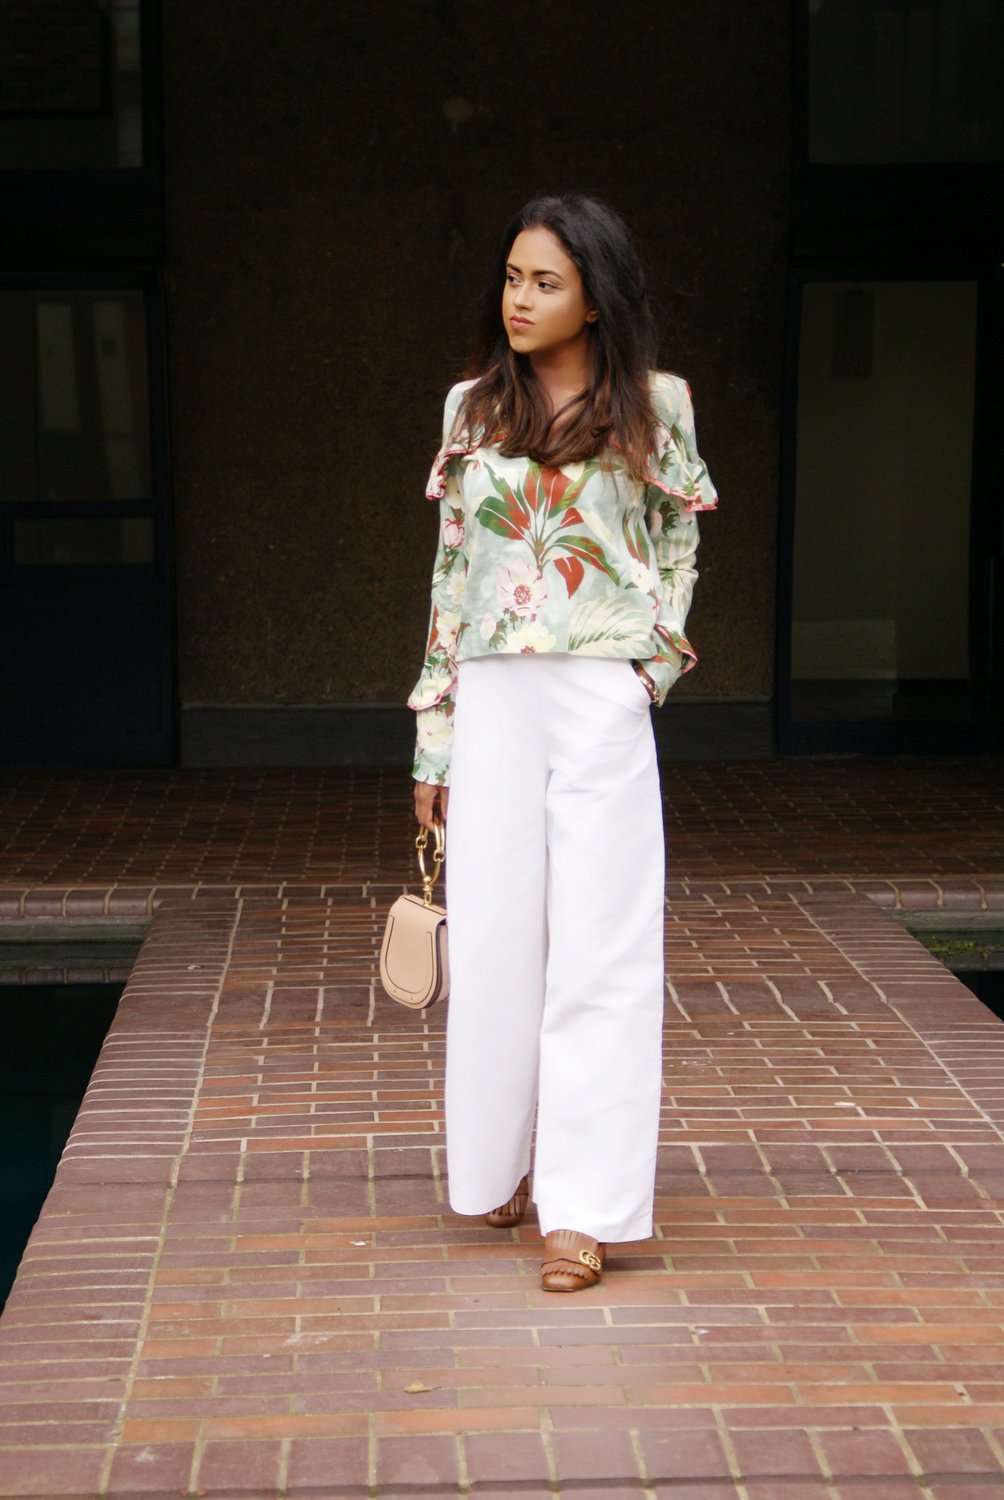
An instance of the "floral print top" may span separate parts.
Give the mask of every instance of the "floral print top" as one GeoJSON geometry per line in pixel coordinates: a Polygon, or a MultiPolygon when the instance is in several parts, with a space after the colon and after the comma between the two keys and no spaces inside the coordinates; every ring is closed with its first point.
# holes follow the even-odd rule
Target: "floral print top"
{"type": "Polygon", "coordinates": [[[414,779],[435,784],[448,784],[457,662],[489,653],[563,652],[638,660],[655,683],[660,704],[677,678],[694,666],[698,658],[683,632],[696,576],[694,561],[699,539],[696,512],[715,509],[718,496],[696,447],[693,409],[688,385],[677,376],[659,372],[651,376],[653,402],[658,420],[657,446],[646,482],[634,481],[613,455],[557,467],[543,467],[524,457],[507,457],[455,427],[459,405],[472,380],[454,385],[446,400],[442,446],[433,465],[426,494],[440,504],[440,531],[432,583],[431,619],[424,666],[408,704],[418,713],[414,779]]]}

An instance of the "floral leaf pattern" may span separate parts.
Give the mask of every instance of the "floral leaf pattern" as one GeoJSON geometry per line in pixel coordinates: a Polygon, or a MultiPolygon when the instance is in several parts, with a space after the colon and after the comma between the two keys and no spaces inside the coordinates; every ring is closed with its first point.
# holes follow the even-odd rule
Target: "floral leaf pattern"
{"type": "Polygon", "coordinates": [[[555,567],[560,576],[564,579],[569,599],[574,595],[583,580],[585,571],[582,561],[575,557],[563,557],[555,560],[555,567]]]}
{"type": "Polygon", "coordinates": [[[650,390],[658,418],[657,445],[646,482],[630,481],[616,452],[559,468],[505,455],[468,433],[456,418],[467,384],[454,387],[446,402],[443,443],[428,480],[427,495],[440,503],[440,524],[425,662],[408,704],[417,711],[419,731],[414,773],[421,781],[447,782],[458,662],[478,655],[565,652],[636,659],[644,664],[662,699],[677,677],[692,667],[697,659],[683,632],[696,575],[697,511],[713,509],[718,497],[696,448],[690,390],[679,377],[655,373],[650,390]]]}
{"type": "Polygon", "coordinates": [[[492,470],[488,468],[488,472],[496,491],[495,495],[483,501],[477,512],[477,520],[485,527],[506,539],[521,540],[530,534],[532,523],[532,513],[528,507],[524,497],[500,483],[492,470]]]}
{"type": "Polygon", "coordinates": [[[569,620],[568,651],[600,656],[648,657],[651,651],[652,635],[651,613],[640,610],[629,601],[616,598],[596,598],[577,605],[569,620]]]}
{"type": "MultiPolygon", "coordinates": [[[[512,485],[489,464],[484,467],[495,494],[482,501],[475,518],[490,531],[509,540],[521,541],[527,548],[540,572],[555,551],[571,551],[583,538],[563,538],[558,534],[568,526],[581,523],[581,516],[573,509],[575,500],[600,466],[594,459],[582,466],[582,475],[572,482],[562,469],[541,466],[532,461],[526,461],[524,474],[512,485]]],[[[593,565],[609,570],[601,549],[590,543],[599,554],[593,565]]]]}

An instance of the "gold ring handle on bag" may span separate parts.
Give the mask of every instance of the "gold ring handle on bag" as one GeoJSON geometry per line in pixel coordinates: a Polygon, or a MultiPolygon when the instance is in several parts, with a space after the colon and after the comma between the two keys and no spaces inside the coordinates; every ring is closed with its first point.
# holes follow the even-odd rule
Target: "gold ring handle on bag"
{"type": "Polygon", "coordinates": [[[428,842],[428,829],[422,826],[415,840],[415,844],[423,888],[423,900],[426,907],[430,907],[432,903],[433,888],[445,858],[445,844],[443,824],[437,820],[433,826],[435,847],[432,852],[433,868],[431,873],[426,871],[425,854],[428,842]]]}

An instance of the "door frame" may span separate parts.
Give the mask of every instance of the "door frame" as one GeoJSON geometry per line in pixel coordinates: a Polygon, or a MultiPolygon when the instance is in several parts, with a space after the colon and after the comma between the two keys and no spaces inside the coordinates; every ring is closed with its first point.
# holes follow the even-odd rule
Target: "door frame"
{"type": "MultiPolygon", "coordinates": [[[[70,265],[33,273],[22,270],[0,270],[0,290],[47,291],[141,291],[143,298],[147,361],[147,388],[150,452],[150,495],[148,500],[81,502],[8,502],[0,504],[0,583],[14,580],[13,533],[15,519],[53,517],[150,516],[153,522],[154,560],[151,570],[156,596],[156,626],[160,666],[158,729],[124,739],[110,735],[107,744],[82,728],[76,739],[68,735],[51,745],[42,734],[4,735],[7,742],[0,759],[10,765],[170,765],[177,761],[178,715],[177,711],[174,540],[172,527],[164,284],[159,265],[90,264],[70,265]]],[[[60,573],[97,581],[110,570],[99,565],[67,565],[60,573]]],[[[27,640],[20,649],[31,649],[27,640]]]]}
{"type": "Polygon", "coordinates": [[[868,752],[952,752],[997,749],[1004,745],[1001,703],[1004,660],[1004,525],[1004,492],[999,461],[994,464],[995,420],[1002,394],[1001,350],[1004,272],[996,260],[974,254],[884,257],[846,253],[838,256],[794,258],[789,271],[784,350],[778,528],[775,651],[775,735],[779,753],[868,752]],[[797,723],[792,718],[791,662],[798,408],[798,381],[802,291],[811,282],[974,281],[977,287],[977,312],[969,547],[969,681],[970,723],[823,720],[797,723]]]}

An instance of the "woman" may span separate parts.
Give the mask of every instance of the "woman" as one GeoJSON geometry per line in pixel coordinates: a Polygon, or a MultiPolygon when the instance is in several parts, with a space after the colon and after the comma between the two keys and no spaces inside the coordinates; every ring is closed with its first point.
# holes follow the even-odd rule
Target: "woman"
{"type": "Polygon", "coordinates": [[[661,1078],[664,860],[660,792],[649,709],[697,659],[683,632],[695,578],[696,512],[714,508],[718,498],[696,449],[689,389],[679,377],[654,372],[657,339],[639,264],[625,223],[599,200],[577,196],[534,198],[509,225],[485,304],[481,340],[467,380],[453,387],[446,401],[443,440],[426,493],[442,507],[426,660],[409,704],[417,713],[415,812],[423,827],[447,818],[447,887],[452,985],[447,1033],[446,1134],[451,1206],[502,1228],[519,1224],[528,1206],[531,1141],[536,1116],[533,1192],[545,1241],[541,1286],[550,1291],[576,1291],[600,1280],[606,1244],[651,1235],[661,1078]]]}

